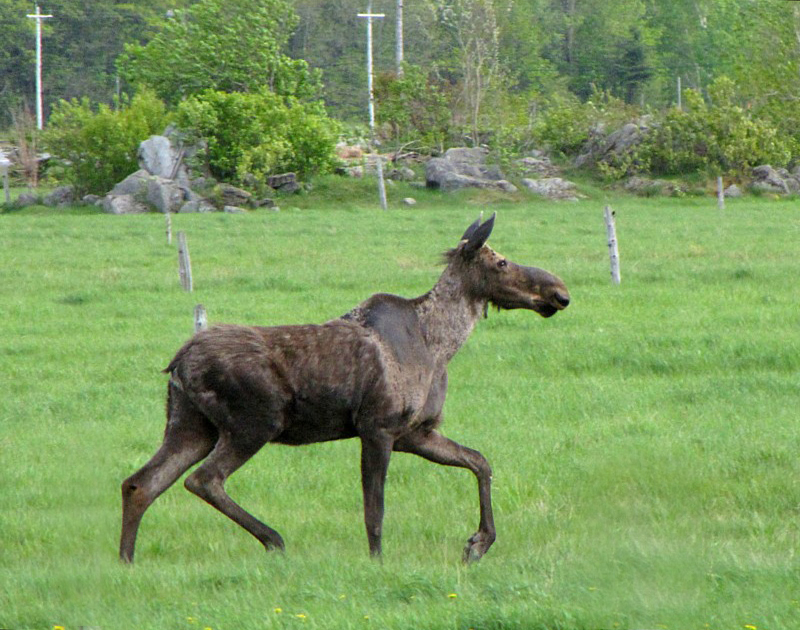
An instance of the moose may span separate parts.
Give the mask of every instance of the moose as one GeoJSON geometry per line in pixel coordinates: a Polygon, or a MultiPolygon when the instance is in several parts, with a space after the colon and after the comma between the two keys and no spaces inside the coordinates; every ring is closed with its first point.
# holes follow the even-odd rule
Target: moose
{"type": "Polygon", "coordinates": [[[122,483],[122,524],[119,556],[124,563],[133,562],[136,536],[143,515],[152,502],[192,466],[203,461],[185,480],[185,487],[241,526],[268,550],[285,548],[280,534],[233,502],[223,487],[226,479],[269,442],[297,445],[350,438],[360,438],[364,516],[370,555],[380,557],[384,506],[384,487],[392,451],[412,453],[439,464],[469,469],[477,477],[480,519],[477,532],[468,539],[462,558],[466,563],[480,559],[496,540],[491,501],[492,468],[479,452],[456,443],[438,432],[448,383],[447,365],[491,304],[499,309],[529,309],[547,319],[570,304],[569,292],[561,279],[542,269],[515,264],[486,245],[494,225],[496,213],[484,223],[479,217],[464,233],[458,245],[444,254],[446,268],[431,291],[412,300],[385,293],[375,294],[343,316],[320,325],[256,326],[218,325],[200,331],[183,346],[168,365],[167,422],[162,445],[148,463],[122,483]]]}

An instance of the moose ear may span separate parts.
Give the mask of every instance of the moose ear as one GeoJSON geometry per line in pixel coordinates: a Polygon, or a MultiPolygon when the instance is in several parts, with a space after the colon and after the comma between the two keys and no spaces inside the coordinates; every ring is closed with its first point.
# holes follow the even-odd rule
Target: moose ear
{"type": "Polygon", "coordinates": [[[471,253],[476,251],[482,247],[488,239],[493,229],[496,213],[495,211],[487,221],[480,225],[480,218],[468,228],[462,240],[466,240],[463,251],[466,253],[471,253]]]}
{"type": "Polygon", "coordinates": [[[480,227],[482,218],[482,212],[478,219],[467,228],[460,240],[460,242],[469,241],[477,229],[480,227]]]}

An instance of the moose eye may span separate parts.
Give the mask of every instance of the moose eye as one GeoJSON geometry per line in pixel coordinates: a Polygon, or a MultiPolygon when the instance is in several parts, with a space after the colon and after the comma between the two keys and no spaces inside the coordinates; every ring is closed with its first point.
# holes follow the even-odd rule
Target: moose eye
{"type": "Polygon", "coordinates": [[[507,262],[505,259],[501,259],[503,260],[498,261],[497,266],[500,268],[504,268],[507,266],[507,262]]]}

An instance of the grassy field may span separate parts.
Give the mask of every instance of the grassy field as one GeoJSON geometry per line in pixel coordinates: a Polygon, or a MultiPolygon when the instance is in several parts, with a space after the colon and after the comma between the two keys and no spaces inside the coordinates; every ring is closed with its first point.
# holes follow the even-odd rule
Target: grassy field
{"type": "Polygon", "coordinates": [[[187,231],[196,291],[187,295],[179,286],[175,245],[167,246],[162,215],[118,217],[79,212],[9,212],[0,217],[0,627],[14,629],[92,626],[129,630],[235,630],[255,628],[600,629],[792,630],[800,627],[800,286],[798,282],[800,219],[797,201],[733,200],[720,212],[712,199],[664,200],[610,199],[617,213],[623,284],[610,285],[601,198],[575,204],[503,203],[489,197],[464,197],[445,203],[420,193],[418,206],[386,213],[357,205],[346,195],[322,209],[303,199],[283,201],[281,213],[175,216],[173,229],[187,231]],[[369,561],[362,521],[357,441],[297,448],[268,446],[227,483],[232,496],[283,534],[288,552],[266,555],[256,541],[176,483],[144,516],[134,568],[118,564],[119,483],[146,461],[161,442],[165,378],[160,371],[191,332],[193,305],[203,302],[212,321],[264,324],[318,322],[340,315],[375,291],[417,296],[430,288],[440,272],[438,257],[482,210],[499,212],[491,245],[515,261],[545,267],[563,277],[573,296],[571,308],[547,321],[529,312],[490,313],[452,363],[444,433],[483,452],[493,465],[498,542],[480,564],[466,568],[459,563],[462,546],[477,524],[477,493],[472,475],[397,453],[389,470],[383,564],[369,561]]]}

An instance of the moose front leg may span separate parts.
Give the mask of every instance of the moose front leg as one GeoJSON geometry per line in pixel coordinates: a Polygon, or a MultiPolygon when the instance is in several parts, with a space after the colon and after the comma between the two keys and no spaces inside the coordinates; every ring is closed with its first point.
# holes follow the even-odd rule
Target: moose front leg
{"type": "Polygon", "coordinates": [[[371,557],[379,558],[382,551],[381,547],[382,525],[384,513],[384,489],[392,447],[392,442],[388,437],[380,436],[362,436],[361,468],[365,524],[371,557]]]}
{"type": "Polygon", "coordinates": [[[496,539],[496,534],[493,518],[491,500],[491,490],[492,470],[486,459],[477,451],[463,446],[432,430],[419,430],[398,440],[394,445],[394,450],[416,454],[428,460],[442,465],[466,468],[474,473],[478,482],[480,509],[480,520],[478,530],[467,542],[462,558],[465,563],[477,561],[487,552],[496,539]]]}

